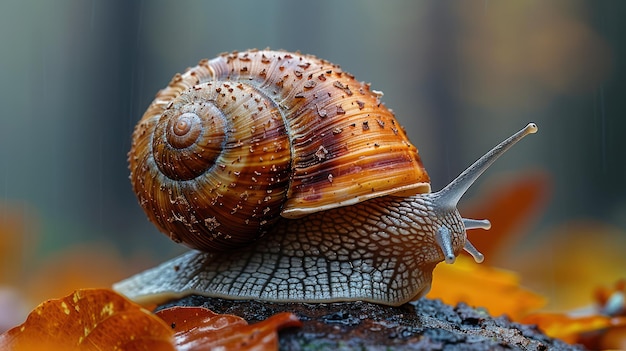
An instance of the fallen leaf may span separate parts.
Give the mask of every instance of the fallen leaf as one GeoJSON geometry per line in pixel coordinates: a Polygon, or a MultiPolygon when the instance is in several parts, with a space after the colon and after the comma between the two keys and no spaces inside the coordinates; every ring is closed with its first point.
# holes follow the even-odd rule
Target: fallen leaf
{"type": "Polygon", "coordinates": [[[484,307],[493,315],[505,314],[514,320],[518,320],[530,312],[538,309],[546,303],[544,298],[520,286],[518,275],[512,272],[476,263],[468,257],[460,256],[453,265],[439,264],[434,271],[431,291],[427,294],[427,298],[438,298],[448,304],[454,305],[460,302],[464,302],[471,306],[484,307]]]}
{"type": "Polygon", "coordinates": [[[594,292],[598,286],[606,285],[625,277],[626,257],[623,249],[626,245],[626,234],[622,229],[598,222],[580,220],[567,222],[546,231],[539,242],[529,243],[511,255],[507,269],[511,269],[524,278],[524,284],[548,298],[549,302],[545,309],[551,311],[567,311],[589,305],[594,292]]]}
{"type": "Polygon", "coordinates": [[[15,327],[0,336],[0,349],[18,351],[41,350],[152,350],[174,351],[173,332],[169,326],[153,314],[111,290],[103,289],[78,290],[62,299],[49,300],[41,304],[31,312],[23,324],[15,327]]]}
{"type": "Polygon", "coordinates": [[[610,328],[602,333],[596,338],[590,339],[594,342],[585,342],[586,340],[583,335],[578,341],[582,341],[584,345],[591,349],[616,350],[626,350],[626,326],[623,325],[610,328]]]}
{"type": "Polygon", "coordinates": [[[201,307],[190,307],[178,306],[161,310],[155,313],[172,327],[175,332],[175,343],[178,351],[189,351],[215,349],[226,350],[269,350],[278,348],[278,329],[289,327],[300,327],[301,323],[293,313],[279,313],[263,321],[250,325],[242,318],[232,315],[223,315],[217,314],[208,309],[201,307]]]}
{"type": "MultiPolygon", "coordinates": [[[[521,322],[527,324],[536,324],[546,335],[560,339],[571,344],[584,342],[593,339],[594,344],[599,341],[599,337],[589,338],[584,336],[594,332],[604,332],[613,328],[622,328],[626,327],[626,317],[610,317],[598,315],[580,316],[572,316],[562,313],[536,313],[523,318],[521,322]]],[[[589,344],[588,347],[597,348],[589,344]]]]}

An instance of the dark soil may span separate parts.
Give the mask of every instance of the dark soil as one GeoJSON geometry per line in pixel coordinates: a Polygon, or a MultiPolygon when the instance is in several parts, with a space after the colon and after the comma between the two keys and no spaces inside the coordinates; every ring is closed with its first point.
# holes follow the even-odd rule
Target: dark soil
{"type": "Polygon", "coordinates": [[[534,326],[513,323],[505,316],[493,317],[483,310],[472,308],[462,303],[454,307],[446,305],[438,300],[423,299],[397,307],[385,306],[364,302],[316,304],[290,303],[272,303],[253,301],[235,301],[197,296],[190,296],[159,307],[163,308],[177,305],[188,306],[203,306],[216,312],[237,315],[252,323],[265,319],[274,314],[281,312],[291,312],[296,314],[303,323],[303,327],[287,329],[280,332],[280,350],[584,350],[579,346],[573,346],[546,336],[534,326]]]}

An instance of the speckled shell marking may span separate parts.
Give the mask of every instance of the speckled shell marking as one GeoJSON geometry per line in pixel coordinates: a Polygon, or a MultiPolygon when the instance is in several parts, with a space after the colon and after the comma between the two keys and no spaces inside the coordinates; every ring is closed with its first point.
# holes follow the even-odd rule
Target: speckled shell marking
{"type": "Polygon", "coordinates": [[[228,249],[248,244],[267,232],[279,216],[295,218],[389,194],[404,195],[430,192],[429,179],[417,152],[392,114],[379,100],[380,95],[332,63],[311,56],[275,51],[247,51],[222,55],[212,60],[204,60],[181,75],[177,74],[166,88],[159,92],[135,129],[129,160],[133,187],[150,220],[174,240],[205,251],[228,249]]]}

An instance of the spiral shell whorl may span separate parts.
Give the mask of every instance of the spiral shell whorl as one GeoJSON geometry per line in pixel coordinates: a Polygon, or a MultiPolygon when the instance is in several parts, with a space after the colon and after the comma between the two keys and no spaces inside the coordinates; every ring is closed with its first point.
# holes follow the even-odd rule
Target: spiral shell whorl
{"type": "Polygon", "coordinates": [[[277,108],[254,88],[241,84],[234,85],[228,82],[213,81],[199,84],[184,90],[167,106],[144,117],[143,121],[137,129],[131,155],[131,170],[139,168],[143,171],[130,171],[135,190],[149,217],[174,240],[196,248],[211,250],[243,246],[261,235],[278,217],[287,193],[291,157],[288,137],[277,108]],[[151,143],[143,140],[151,138],[151,143]]]}
{"type": "Polygon", "coordinates": [[[430,191],[429,180],[417,153],[390,111],[381,104],[378,95],[333,64],[310,56],[274,51],[249,51],[241,53],[225,54],[212,60],[204,60],[183,74],[174,76],[168,87],[160,91],[136,128],[129,157],[133,187],[142,206],[152,221],[175,241],[206,251],[236,247],[250,243],[267,231],[280,215],[293,218],[316,212],[360,202],[371,198],[400,192],[404,195],[430,191]]]}
{"type": "Polygon", "coordinates": [[[200,101],[184,101],[184,103],[175,103],[165,110],[155,127],[152,145],[155,161],[160,170],[169,178],[173,180],[191,180],[203,174],[215,165],[215,161],[221,153],[224,144],[226,120],[223,114],[213,104],[200,101]]]}

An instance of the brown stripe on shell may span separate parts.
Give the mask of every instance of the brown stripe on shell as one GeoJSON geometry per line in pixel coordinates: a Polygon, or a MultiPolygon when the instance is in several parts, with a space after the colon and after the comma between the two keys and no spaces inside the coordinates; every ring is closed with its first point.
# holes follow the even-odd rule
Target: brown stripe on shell
{"type": "Polygon", "coordinates": [[[244,245],[263,235],[280,214],[286,217],[296,217],[400,191],[404,194],[430,191],[428,176],[423,168],[415,147],[411,145],[392,114],[369,88],[332,63],[309,56],[285,52],[253,51],[225,54],[211,60],[203,60],[183,74],[177,74],[166,88],[159,92],[135,129],[129,160],[133,186],[141,204],[151,220],[174,240],[192,247],[210,251],[244,245]],[[197,118],[180,117],[187,112],[203,119],[201,132],[197,133],[197,118]],[[164,131],[178,133],[175,137],[164,135],[164,131]],[[183,174],[173,173],[180,168],[183,174]],[[213,148],[220,144],[219,152],[213,148]],[[182,154],[165,154],[172,151],[182,154]],[[224,129],[218,132],[220,123],[224,129]]]}
{"type": "Polygon", "coordinates": [[[246,81],[264,91],[279,107],[285,119],[292,142],[293,155],[291,188],[282,215],[293,218],[318,211],[349,204],[401,190],[403,194],[430,192],[429,178],[422,164],[416,149],[410,142],[390,111],[379,100],[379,95],[371,92],[368,85],[357,81],[338,66],[312,56],[272,51],[249,51],[242,53],[226,54],[210,61],[209,65],[217,72],[218,79],[246,81]],[[327,151],[324,158],[318,156],[320,148],[327,151]]]}

